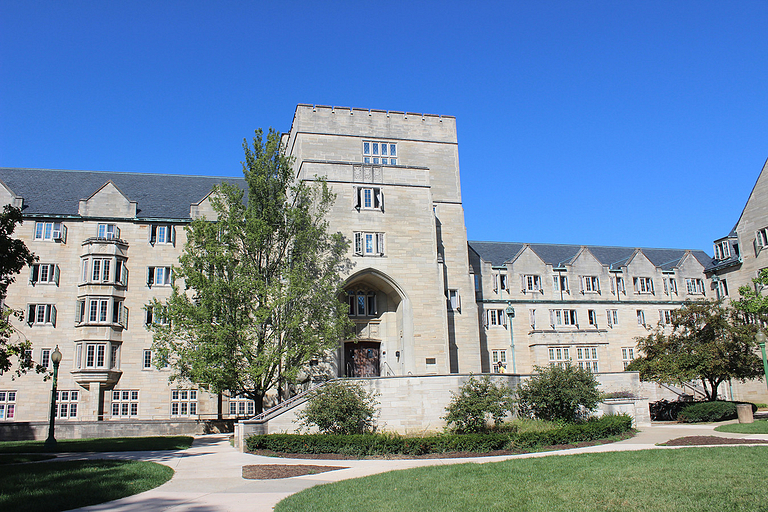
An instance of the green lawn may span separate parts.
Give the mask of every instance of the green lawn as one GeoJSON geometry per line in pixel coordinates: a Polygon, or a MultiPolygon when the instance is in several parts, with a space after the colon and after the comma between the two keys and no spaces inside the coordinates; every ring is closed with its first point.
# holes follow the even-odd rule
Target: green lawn
{"type": "Polygon", "coordinates": [[[276,512],[298,511],[375,512],[409,511],[510,511],[521,512],[544,511],[550,512],[593,511],[715,512],[768,510],[768,447],[717,447],[575,455],[513,460],[495,463],[436,466],[393,472],[311,488],[289,497],[278,504],[276,512]]]}
{"type": "MultiPolygon", "coordinates": [[[[85,439],[58,440],[55,452],[101,452],[124,451],[167,450],[180,450],[188,448],[194,439],[189,436],[156,436],[150,437],[99,438],[85,439]]],[[[36,440],[32,441],[16,441],[0,442],[0,453],[45,453],[44,440],[36,440]]]]}
{"type": "Polygon", "coordinates": [[[0,465],[7,464],[14,464],[39,461],[55,458],[55,455],[41,454],[0,453],[0,465]]]}
{"type": "Polygon", "coordinates": [[[716,431],[723,432],[757,434],[768,434],[768,420],[757,420],[750,424],[746,423],[742,424],[737,423],[733,424],[722,425],[715,428],[716,431]]]}
{"type": "Polygon", "coordinates": [[[166,466],[149,462],[110,460],[47,462],[29,464],[0,466],[0,510],[6,511],[16,510],[28,512],[50,512],[66,510],[97,504],[142,492],[156,487],[169,480],[173,475],[173,470],[166,466]]]}

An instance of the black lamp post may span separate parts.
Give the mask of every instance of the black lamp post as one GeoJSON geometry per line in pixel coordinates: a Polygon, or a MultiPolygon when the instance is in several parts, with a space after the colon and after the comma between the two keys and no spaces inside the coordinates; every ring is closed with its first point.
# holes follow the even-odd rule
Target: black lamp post
{"type": "Polygon", "coordinates": [[[54,429],[56,405],[57,381],[57,376],[59,365],[62,359],[62,355],[57,345],[51,356],[51,360],[54,368],[53,376],[51,400],[50,416],[48,436],[44,444],[45,449],[49,451],[55,450],[57,442],[54,436],[54,429]]]}
{"type": "Polygon", "coordinates": [[[766,381],[766,385],[768,386],[768,360],[766,357],[766,342],[767,338],[765,334],[762,330],[759,330],[756,336],[756,339],[761,350],[762,355],[762,359],[766,381]]]}

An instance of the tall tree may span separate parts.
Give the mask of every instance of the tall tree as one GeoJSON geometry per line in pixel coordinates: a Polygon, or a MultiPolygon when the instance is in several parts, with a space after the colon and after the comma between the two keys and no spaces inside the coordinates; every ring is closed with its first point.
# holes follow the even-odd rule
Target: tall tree
{"type": "Polygon", "coordinates": [[[747,318],[750,322],[765,325],[768,321],[768,296],[763,294],[763,290],[768,288],[768,269],[762,269],[759,273],[757,277],[752,279],[754,286],[752,287],[746,285],[739,288],[740,299],[733,302],[733,305],[736,309],[745,313],[747,318]]]}
{"type": "MultiPolygon", "coordinates": [[[[21,210],[7,204],[0,216],[0,303],[4,303],[8,288],[15,280],[15,276],[26,266],[32,264],[36,259],[26,246],[23,241],[13,238],[13,233],[17,224],[21,224],[23,220],[21,210]]],[[[14,361],[18,363],[15,370],[16,375],[20,375],[35,366],[29,358],[24,357],[26,350],[31,349],[31,344],[28,340],[18,336],[10,321],[11,317],[22,319],[24,312],[4,307],[0,311],[0,372],[9,371],[13,365],[14,361]]],[[[37,371],[43,371],[42,367],[38,367],[37,371]]]]}
{"type": "Polygon", "coordinates": [[[349,327],[346,302],[340,301],[343,274],[351,265],[346,256],[348,242],[338,233],[329,233],[325,215],[336,198],[322,179],[309,183],[294,180],[292,160],[285,155],[280,143],[280,134],[271,129],[265,140],[261,130],[256,130],[252,148],[245,140],[243,170],[249,194],[226,182],[214,188],[211,201],[218,218],[194,220],[187,230],[187,242],[175,272],[173,293],[166,303],[154,302],[154,347],[160,364],[170,364],[174,371],[173,376],[207,386],[213,391],[245,396],[255,401],[257,413],[262,411],[265,394],[282,383],[293,381],[304,364],[337,344],[349,327]]]}
{"type": "Polygon", "coordinates": [[[738,311],[724,305],[721,301],[704,300],[687,303],[671,314],[671,326],[658,325],[649,336],[638,339],[638,348],[642,354],[626,368],[631,371],[639,371],[642,380],[671,384],[676,384],[696,380],[701,380],[708,400],[716,401],[718,385],[729,379],[745,380],[758,377],[762,374],[762,363],[756,352],[755,327],[747,323],[738,311]]]}

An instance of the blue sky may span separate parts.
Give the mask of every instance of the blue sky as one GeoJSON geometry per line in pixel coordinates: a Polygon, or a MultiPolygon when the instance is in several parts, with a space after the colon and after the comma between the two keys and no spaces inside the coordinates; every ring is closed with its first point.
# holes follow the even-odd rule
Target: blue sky
{"type": "Polygon", "coordinates": [[[0,0],[0,166],[236,176],[241,173],[242,139],[259,127],[288,131],[297,102],[450,115],[457,117],[463,198],[469,239],[484,240],[695,248],[712,252],[711,241],[731,230],[768,155],[768,2],[651,1],[407,2],[144,2],[0,0]]]}

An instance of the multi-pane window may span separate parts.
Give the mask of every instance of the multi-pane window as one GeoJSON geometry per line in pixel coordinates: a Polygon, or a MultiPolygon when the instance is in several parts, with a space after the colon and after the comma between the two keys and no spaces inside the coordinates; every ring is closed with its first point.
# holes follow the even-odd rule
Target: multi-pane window
{"type": "Polygon", "coordinates": [[[145,325],[149,326],[153,325],[168,325],[170,322],[168,318],[167,311],[167,307],[158,305],[156,306],[147,306],[145,310],[145,325]]]}
{"type": "Polygon", "coordinates": [[[580,368],[584,368],[593,372],[598,372],[598,358],[597,347],[576,347],[577,363],[580,368]]]}
{"type": "Polygon", "coordinates": [[[120,229],[114,224],[98,224],[97,238],[105,240],[110,240],[119,239],[120,235],[120,229]]]}
{"type": "Polygon", "coordinates": [[[143,353],[142,364],[142,368],[145,369],[151,369],[152,367],[152,351],[150,350],[144,350],[143,353]]]}
{"type": "Polygon", "coordinates": [[[375,291],[366,290],[348,291],[349,309],[349,316],[375,316],[378,314],[377,309],[377,299],[375,291]]]}
{"type": "Polygon", "coordinates": [[[534,309],[529,309],[529,321],[532,329],[536,329],[536,310],[534,309]]]}
{"type": "Polygon", "coordinates": [[[672,310],[659,310],[660,323],[663,325],[667,325],[671,324],[672,320],[672,310]]]}
{"type": "Polygon", "coordinates": [[[729,295],[727,283],[726,279],[720,279],[716,284],[716,291],[719,299],[725,298],[729,295]]]}
{"type": "Polygon", "coordinates": [[[397,144],[379,141],[363,141],[363,163],[370,164],[397,165],[397,144]]]}
{"type": "Polygon", "coordinates": [[[550,310],[550,317],[552,326],[576,326],[578,322],[577,321],[577,311],[573,309],[557,309],[555,310],[550,310]]]}
{"type": "Polygon", "coordinates": [[[626,291],[623,276],[615,275],[610,278],[611,289],[611,293],[615,295],[620,294],[626,294],[626,291]]]}
{"type": "Polygon", "coordinates": [[[703,280],[699,278],[686,278],[685,281],[688,294],[704,295],[704,287],[703,280]]]}
{"type": "Polygon", "coordinates": [[[34,285],[38,283],[45,284],[59,284],[59,267],[54,264],[33,264],[30,268],[30,276],[29,280],[30,284],[34,285]]]}
{"type": "Polygon", "coordinates": [[[55,327],[56,323],[57,310],[55,305],[51,304],[29,304],[27,310],[27,323],[30,325],[42,325],[49,324],[55,327]]]}
{"type": "Polygon", "coordinates": [[[588,309],[588,321],[589,325],[594,327],[598,327],[597,315],[595,310],[590,309],[589,311],[588,309]]]}
{"type": "Polygon", "coordinates": [[[626,369],[629,364],[634,358],[634,347],[622,347],[622,352],[623,368],[626,369]]]}
{"type": "Polygon", "coordinates": [[[489,326],[506,326],[506,317],[503,309],[491,309],[486,312],[487,316],[486,325],[489,326]]]}
{"type": "Polygon", "coordinates": [[[171,391],[171,416],[192,416],[197,414],[197,390],[184,390],[176,389],[171,391]]]}
{"type": "Polygon", "coordinates": [[[606,310],[607,318],[607,322],[610,327],[613,327],[614,325],[618,325],[619,321],[618,320],[618,310],[616,309],[608,309],[610,310],[606,310]]]}
{"type": "Polygon", "coordinates": [[[56,394],[56,399],[57,405],[54,411],[54,416],[60,419],[76,418],[78,410],[79,390],[59,390],[56,394]]]}
{"type": "Polygon", "coordinates": [[[756,231],[756,237],[754,242],[755,250],[756,255],[758,255],[761,249],[767,245],[768,245],[768,227],[756,231]]]}
{"type": "Polygon", "coordinates": [[[9,391],[0,391],[0,421],[5,420],[11,420],[15,418],[16,395],[16,391],[9,391]]]}
{"type": "Polygon", "coordinates": [[[554,274],[553,279],[554,291],[569,292],[568,283],[568,279],[566,275],[560,274],[554,274]]]}
{"type": "Polygon", "coordinates": [[[596,276],[581,276],[582,293],[600,293],[599,278],[596,276]]]}
{"type": "Polygon", "coordinates": [[[715,259],[719,260],[723,260],[731,257],[730,244],[726,239],[715,244],[714,247],[715,259]]]}
{"type": "Polygon", "coordinates": [[[507,361],[507,353],[506,348],[502,350],[492,350],[493,373],[506,373],[507,361]]]}
{"type": "Polygon", "coordinates": [[[379,187],[354,187],[353,207],[358,210],[378,210],[383,211],[383,206],[384,202],[382,189],[379,187]]]}
{"type": "Polygon", "coordinates": [[[663,279],[664,293],[667,295],[678,295],[678,290],[676,280],[674,277],[666,277],[663,279]]]}
{"type": "Polygon", "coordinates": [[[654,289],[653,282],[652,278],[648,277],[634,277],[633,279],[634,289],[635,293],[644,294],[650,294],[654,293],[654,289]]]}
{"type": "Polygon", "coordinates": [[[41,358],[40,362],[41,366],[45,368],[49,368],[51,362],[50,357],[51,353],[51,349],[42,349],[41,352],[41,358]]]}
{"type": "Polygon", "coordinates": [[[139,390],[112,390],[111,413],[111,417],[137,417],[139,408],[139,390]]]}
{"type": "Polygon", "coordinates": [[[384,252],[384,233],[366,232],[354,232],[354,247],[355,255],[360,256],[383,256],[384,252]]]}
{"type": "Polygon", "coordinates": [[[638,325],[646,326],[645,325],[645,318],[644,311],[642,310],[636,310],[637,317],[637,321],[638,325]]]}
{"type": "Polygon", "coordinates": [[[541,291],[541,279],[539,275],[523,275],[522,278],[523,293],[533,292],[537,292],[541,291]]]}
{"type": "Polygon", "coordinates": [[[448,309],[456,311],[460,310],[461,306],[459,290],[457,289],[449,289],[447,294],[448,298],[448,309]]]}
{"type": "Polygon", "coordinates": [[[66,239],[66,228],[61,222],[35,222],[35,231],[34,240],[53,241],[64,242],[66,239]]]}
{"type": "Polygon", "coordinates": [[[148,240],[151,245],[158,244],[175,244],[175,230],[172,225],[162,224],[160,225],[150,225],[148,231],[148,240]]]}
{"type": "MultiPolygon", "coordinates": [[[[75,349],[75,365],[76,369],[107,368],[107,343],[85,343],[87,344],[77,343],[75,349]]],[[[117,352],[112,357],[117,358],[117,352]]]]}
{"type": "Polygon", "coordinates": [[[101,297],[95,298],[85,298],[77,301],[75,319],[76,324],[103,324],[110,323],[114,325],[119,325],[125,328],[127,327],[128,313],[128,308],[124,306],[124,301],[115,298],[101,297]]]}
{"type": "Polygon", "coordinates": [[[167,266],[163,267],[159,266],[157,267],[148,267],[147,276],[147,284],[149,287],[156,286],[171,286],[171,267],[167,266]]]}
{"type": "Polygon", "coordinates": [[[120,285],[125,286],[127,282],[127,270],[124,260],[117,258],[98,258],[94,257],[90,258],[85,257],[82,261],[82,282],[87,283],[91,282],[96,283],[114,283],[120,285]]]}
{"type": "Polygon", "coordinates": [[[563,367],[569,362],[570,362],[569,347],[551,347],[548,349],[549,357],[549,361],[550,365],[557,365],[563,367]]]}
{"type": "Polygon", "coordinates": [[[240,395],[229,398],[229,412],[230,416],[243,417],[250,417],[255,415],[255,401],[240,395]]]}

